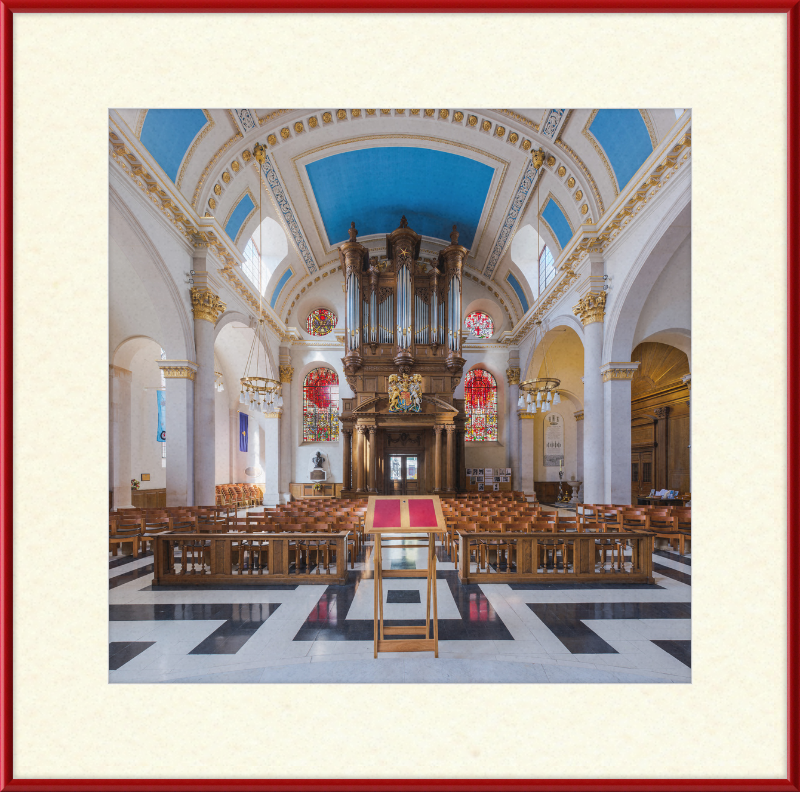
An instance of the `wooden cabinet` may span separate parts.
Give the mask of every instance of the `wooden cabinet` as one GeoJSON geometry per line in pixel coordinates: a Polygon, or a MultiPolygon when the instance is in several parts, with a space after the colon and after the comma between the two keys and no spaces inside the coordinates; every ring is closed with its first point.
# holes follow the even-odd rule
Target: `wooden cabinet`
{"type": "Polygon", "coordinates": [[[315,483],[310,483],[290,483],[290,493],[293,500],[308,498],[334,497],[339,498],[343,487],[343,483],[323,482],[319,483],[320,491],[314,491],[315,483]]]}
{"type": "Polygon", "coordinates": [[[166,507],[166,489],[131,489],[131,503],[134,508],[161,508],[166,507]]]}

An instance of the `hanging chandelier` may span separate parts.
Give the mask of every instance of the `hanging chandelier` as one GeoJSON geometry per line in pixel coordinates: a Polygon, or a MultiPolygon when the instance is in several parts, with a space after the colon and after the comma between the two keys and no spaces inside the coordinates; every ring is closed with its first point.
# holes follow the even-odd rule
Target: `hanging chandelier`
{"type": "Polygon", "coordinates": [[[215,371],[215,380],[214,387],[217,392],[223,392],[224,390],[223,380],[223,376],[221,372],[215,371]]]}
{"type": "MultiPolygon", "coordinates": [[[[519,387],[520,393],[518,403],[518,409],[533,414],[540,410],[543,414],[547,412],[554,406],[559,404],[561,400],[558,390],[560,386],[560,379],[548,376],[547,363],[547,352],[545,348],[544,359],[545,376],[520,382],[519,387]]],[[[534,341],[534,348],[545,339],[541,326],[541,321],[537,319],[534,341]]]]}
{"type": "Polygon", "coordinates": [[[263,250],[262,227],[262,201],[261,166],[265,160],[265,147],[257,143],[253,152],[257,163],[259,190],[259,238],[258,285],[259,300],[258,321],[254,328],[254,334],[243,375],[240,379],[241,386],[239,402],[251,409],[267,414],[283,407],[280,381],[267,377],[267,359],[266,354],[268,340],[266,334],[266,326],[261,305],[263,268],[261,262],[261,250],[263,250]]]}

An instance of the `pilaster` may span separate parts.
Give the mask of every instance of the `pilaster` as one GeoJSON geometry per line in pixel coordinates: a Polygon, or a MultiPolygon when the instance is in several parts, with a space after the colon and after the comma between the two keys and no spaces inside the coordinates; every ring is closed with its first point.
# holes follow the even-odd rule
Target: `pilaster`
{"type": "Polygon", "coordinates": [[[631,381],[639,365],[639,362],[610,362],[603,365],[600,370],[603,382],[604,426],[604,502],[616,504],[630,504],[632,496],[631,477],[631,381]]]}

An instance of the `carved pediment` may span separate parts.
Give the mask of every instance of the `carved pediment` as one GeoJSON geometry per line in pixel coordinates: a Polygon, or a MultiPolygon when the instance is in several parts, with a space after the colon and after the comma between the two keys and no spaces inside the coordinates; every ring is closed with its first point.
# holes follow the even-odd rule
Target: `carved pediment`
{"type": "Polygon", "coordinates": [[[396,418],[402,415],[407,415],[412,418],[425,414],[429,415],[442,414],[453,416],[458,414],[458,409],[435,396],[423,395],[420,413],[403,413],[391,412],[389,408],[389,397],[381,395],[364,401],[353,410],[353,416],[378,415],[385,415],[396,418]]]}

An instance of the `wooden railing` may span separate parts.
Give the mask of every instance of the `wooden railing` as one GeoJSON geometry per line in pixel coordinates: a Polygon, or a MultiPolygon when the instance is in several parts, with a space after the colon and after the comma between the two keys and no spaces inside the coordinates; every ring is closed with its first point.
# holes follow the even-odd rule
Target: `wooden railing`
{"type": "Polygon", "coordinates": [[[153,585],[171,585],[244,584],[259,582],[276,584],[319,583],[344,585],[347,578],[347,531],[336,532],[268,533],[214,533],[164,532],[152,536],[155,556],[153,585]],[[297,563],[305,555],[305,564],[297,563]]]}
{"type": "Polygon", "coordinates": [[[654,583],[652,568],[653,534],[631,532],[581,533],[465,532],[458,530],[458,575],[461,583],[585,582],[609,582],[654,583]]]}

